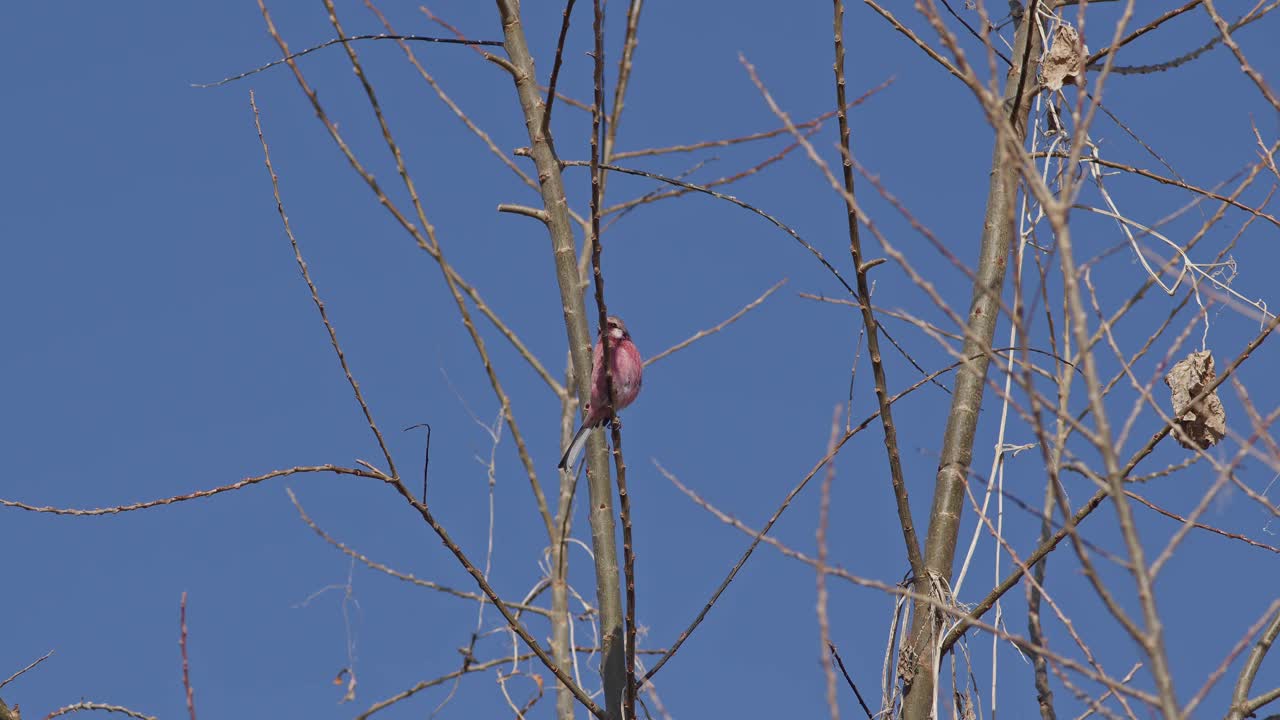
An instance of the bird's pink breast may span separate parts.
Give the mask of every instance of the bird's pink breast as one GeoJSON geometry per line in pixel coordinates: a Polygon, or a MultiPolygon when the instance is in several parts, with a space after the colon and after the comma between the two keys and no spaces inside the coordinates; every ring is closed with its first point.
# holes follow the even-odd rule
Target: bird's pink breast
{"type": "MultiPolygon", "coordinates": [[[[643,361],[638,350],[632,341],[625,339],[613,346],[611,374],[613,387],[613,408],[616,413],[633,403],[641,390],[643,368],[643,361]]],[[[602,357],[603,349],[598,341],[594,349],[592,400],[588,409],[587,424],[594,425],[606,420],[603,409],[603,401],[606,391],[606,380],[602,371],[603,367],[602,357]]]]}
{"type": "Polygon", "coordinates": [[[614,354],[613,371],[615,407],[620,410],[633,403],[640,391],[642,382],[643,361],[636,347],[631,341],[626,340],[616,350],[614,354]]]}

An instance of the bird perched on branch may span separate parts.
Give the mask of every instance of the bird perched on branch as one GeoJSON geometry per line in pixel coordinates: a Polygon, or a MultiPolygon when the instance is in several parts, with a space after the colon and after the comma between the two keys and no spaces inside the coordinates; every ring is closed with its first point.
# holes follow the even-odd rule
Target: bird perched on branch
{"type": "Polygon", "coordinates": [[[590,430],[600,426],[612,419],[616,413],[633,403],[641,389],[643,366],[642,358],[622,320],[616,317],[609,317],[594,348],[591,388],[591,397],[584,411],[584,419],[559,464],[561,471],[575,464],[584,446],[590,430]],[[604,353],[603,335],[607,331],[611,356],[612,403],[605,402],[607,392],[603,358],[604,353]]]}

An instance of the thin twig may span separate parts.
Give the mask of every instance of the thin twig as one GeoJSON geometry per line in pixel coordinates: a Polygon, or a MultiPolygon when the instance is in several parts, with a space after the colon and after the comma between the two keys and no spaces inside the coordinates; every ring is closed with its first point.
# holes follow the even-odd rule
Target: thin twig
{"type": "MultiPolygon", "coordinates": [[[[608,231],[612,226],[643,205],[652,203],[663,199],[676,197],[688,193],[684,190],[663,190],[659,188],[655,188],[643,195],[615,206],[620,209],[602,228],[601,233],[608,231]]],[[[708,164],[719,161],[718,157],[713,156],[699,161],[674,177],[682,180],[689,177],[708,164]]],[[[735,182],[753,171],[760,169],[773,158],[770,158],[748,170],[731,176],[708,182],[708,187],[721,183],[735,182]]],[[[611,208],[606,208],[601,215],[608,215],[611,208]]]]}
{"type": "Polygon", "coordinates": [[[908,39],[951,74],[957,77],[961,77],[962,73],[953,63],[943,56],[898,19],[888,10],[873,0],[864,0],[865,4],[890,23],[892,27],[908,39]]]}
{"type": "MultiPolygon", "coordinates": [[[[774,129],[731,138],[687,144],[620,152],[613,155],[612,160],[617,161],[638,157],[677,153],[685,153],[715,147],[724,147],[771,138],[788,132],[787,126],[782,126],[774,129]]],[[[834,116],[839,110],[830,110],[819,115],[813,119],[795,124],[795,127],[808,130],[821,126],[824,121],[834,116]]],[[[895,79],[891,77],[848,104],[846,110],[857,106],[876,93],[892,84],[895,79]]]]}
{"type": "MultiPolygon", "coordinates": [[[[291,488],[286,488],[286,492],[303,522],[322,539],[346,555],[370,568],[411,584],[467,600],[478,602],[486,601],[485,595],[478,593],[460,590],[428,580],[419,578],[410,573],[400,571],[370,558],[331,536],[308,515],[291,488]]],[[[534,605],[511,602],[507,605],[517,610],[545,616],[549,612],[544,608],[534,605]]]]}
{"type": "MultiPolygon", "coordinates": [[[[1128,75],[1147,74],[1166,71],[1180,67],[1203,56],[1223,42],[1223,38],[1219,34],[1198,47],[1169,60],[1151,64],[1113,67],[1112,72],[1119,75],[1128,75]]],[[[1250,12],[1229,26],[1229,31],[1233,33],[1237,30],[1260,19],[1273,10],[1280,6],[1280,2],[1274,2],[1263,8],[1256,7],[1250,12]]],[[[1192,2],[1166,14],[1156,20],[1163,20],[1167,16],[1181,13],[1203,4],[1203,0],[1193,0],[1192,2]]],[[[1106,55],[1105,51],[1101,51],[1088,59],[1086,68],[1097,69],[1096,58],[1106,55]]]]}
{"type": "MultiPolygon", "coordinates": [[[[758,215],[785,232],[813,254],[819,261],[851,295],[856,296],[856,291],[844,279],[837,269],[827,260],[823,254],[790,227],[775,217],[735,197],[717,192],[706,187],[654,173],[600,162],[599,168],[606,170],[657,180],[672,185],[708,195],[731,203],[758,215]]],[[[564,167],[577,167],[590,166],[590,162],[569,160],[561,163],[564,167]]]]}
{"type": "MultiPolygon", "coordinates": [[[[460,669],[432,679],[420,682],[405,690],[370,706],[366,711],[356,716],[355,720],[365,720],[374,714],[392,705],[408,698],[422,691],[445,683],[472,673],[484,671],[510,662],[513,658],[509,655],[482,662],[466,664],[460,669]]],[[[519,654],[515,659],[519,661],[524,661],[535,657],[533,653],[519,654]]]]}
{"type": "Polygon", "coordinates": [[[1198,522],[1188,522],[1187,518],[1159,506],[1147,499],[1131,491],[1126,491],[1127,496],[1156,512],[1164,516],[1182,523],[1228,538],[1243,542],[1248,545],[1280,554],[1280,548],[1254,540],[1244,535],[1227,531],[1217,527],[1198,522]]]}
{"type": "MultiPolygon", "coordinates": [[[[846,91],[844,33],[844,6],[842,0],[834,0],[833,32],[835,61],[834,66],[836,101],[845,198],[845,208],[850,254],[855,270],[859,301],[882,426],[892,488],[907,559],[913,575],[918,579],[924,577],[925,566],[919,539],[915,530],[892,410],[888,402],[888,384],[879,342],[880,330],[870,303],[869,267],[864,256],[859,233],[859,214],[856,202],[850,143],[850,130],[846,110],[846,91]]],[[[789,116],[777,105],[755,73],[754,68],[747,63],[748,73],[771,109],[800,143],[801,139],[789,116]]]]}
{"type": "MultiPolygon", "coordinates": [[[[668,652],[659,659],[640,682],[640,688],[653,677],[679,649],[697,628],[749,559],[762,540],[780,517],[809,482],[838,452],[843,445],[865,426],[862,426],[844,434],[787,494],[778,507],[756,535],[748,547],[707,601],[694,619],[671,646],[668,652]]],[[[659,466],[659,472],[666,472],[659,466]]]]}
{"type": "Polygon", "coordinates": [[[253,69],[209,83],[195,83],[191,86],[198,88],[208,88],[220,86],[234,82],[324,48],[337,44],[347,44],[355,41],[372,40],[395,40],[400,42],[411,41],[445,44],[458,44],[501,47],[503,42],[486,40],[471,40],[410,35],[382,34],[371,34],[335,38],[315,46],[296,52],[253,69]]]}
{"type": "MultiPolygon", "coordinates": [[[[637,197],[608,206],[602,212],[602,216],[615,215],[605,227],[606,230],[639,206],[684,196],[693,190],[681,188],[666,190],[656,189],[637,197]]],[[[801,146],[797,143],[791,143],[773,154],[743,170],[716,178],[701,184],[705,188],[726,187],[753,176],[788,157],[793,151],[801,146]]],[[[674,177],[681,181],[690,175],[692,171],[685,171],[674,177]]],[[[821,126],[807,130],[807,134],[815,134],[820,130],[821,126]]]]}
{"type": "Polygon", "coordinates": [[[874,715],[867,705],[849,674],[842,659],[839,654],[835,645],[829,643],[828,647],[834,660],[838,665],[840,670],[849,686],[853,691],[857,699],[867,716],[868,720],[874,720],[874,715]]]}
{"type": "MultiPolygon", "coordinates": [[[[594,39],[593,72],[592,134],[590,140],[591,195],[590,200],[591,233],[590,237],[591,263],[602,350],[601,357],[607,415],[613,412],[615,351],[612,334],[608,332],[608,315],[601,261],[600,221],[604,187],[604,174],[601,168],[602,149],[601,124],[604,112],[604,9],[602,0],[593,0],[593,35],[594,39]]],[[[635,673],[635,642],[636,638],[634,556],[629,497],[627,491],[620,422],[611,422],[611,432],[623,537],[624,567],[624,587],[626,598],[623,647],[625,679],[620,695],[622,717],[634,718],[637,693],[635,673]]],[[[613,711],[614,701],[609,698],[612,673],[605,673],[607,706],[613,711]]],[[[601,476],[607,478],[607,463],[593,464],[588,469],[589,474],[594,474],[596,466],[602,468],[601,476]]]]}
{"type": "Polygon", "coordinates": [[[60,708],[48,714],[44,720],[50,720],[56,717],[80,711],[99,711],[122,714],[140,720],[159,720],[155,717],[146,715],[123,706],[87,701],[77,703],[60,708]]]}
{"type": "Polygon", "coordinates": [[[721,331],[761,304],[777,290],[787,283],[788,279],[784,278],[772,286],[757,298],[749,303],[722,322],[708,329],[700,330],[690,337],[644,360],[645,368],[650,365],[670,355],[691,345],[697,341],[721,331]]]}
{"type": "Polygon", "coordinates": [[[269,150],[263,131],[254,92],[250,91],[250,100],[255,126],[264,155],[265,165],[270,177],[277,211],[282,221],[283,227],[292,247],[296,262],[306,283],[347,381],[353,391],[368,426],[374,435],[392,476],[398,476],[392,456],[380,430],[374,419],[358,383],[350,368],[327,311],[301,252],[282,202],[277,174],[274,169],[269,150]]]}
{"type": "Polygon", "coordinates": [[[37,506],[17,501],[0,499],[0,506],[9,507],[34,512],[73,516],[93,516],[110,515],[141,510],[209,497],[220,494],[234,491],[275,478],[307,473],[332,473],[340,475],[350,475],[386,481],[387,476],[381,472],[354,468],[347,468],[329,464],[316,466],[300,466],[271,472],[239,481],[231,484],[187,494],[131,504],[100,508],[83,509],[46,506],[37,506]]]}
{"type": "MultiPolygon", "coordinates": [[[[1043,589],[1047,570],[1047,558],[1041,558],[1032,568],[1032,577],[1027,586],[1028,599],[1027,604],[1028,638],[1039,644],[1046,644],[1041,619],[1041,602],[1044,597],[1043,589]]],[[[1049,681],[1047,660],[1041,655],[1035,655],[1032,659],[1034,681],[1033,685],[1036,690],[1037,702],[1042,720],[1057,720],[1052,687],[1049,681]]],[[[1044,506],[1039,540],[1042,544],[1049,536],[1052,530],[1053,490],[1051,485],[1046,487],[1044,506]]]]}
{"type": "Polygon", "coordinates": [[[427,431],[424,446],[423,475],[422,500],[423,504],[427,502],[427,493],[428,485],[432,427],[427,423],[420,423],[404,428],[405,432],[421,427],[426,427],[427,431]]]}
{"type": "Polygon", "coordinates": [[[635,52],[638,45],[638,27],[644,0],[630,0],[628,5],[622,51],[619,57],[617,79],[615,83],[612,109],[607,120],[606,132],[603,140],[602,157],[605,162],[613,162],[615,158],[614,150],[633,65],[635,52]]]}
{"type": "MultiPolygon", "coordinates": [[[[835,647],[831,639],[830,619],[828,610],[829,596],[827,585],[828,530],[829,526],[831,491],[836,472],[836,462],[830,462],[820,487],[818,519],[815,535],[817,565],[816,572],[816,617],[819,629],[820,647],[829,648],[831,655],[836,656],[835,647]]],[[[826,683],[827,702],[832,720],[839,720],[839,709],[837,685],[834,668],[830,662],[821,662],[826,683]]],[[[841,406],[837,402],[834,410],[831,431],[828,443],[829,450],[838,439],[841,406]]]]}
{"type": "MultiPolygon", "coordinates": [[[[485,131],[479,128],[443,89],[417,58],[411,47],[406,43],[401,42],[400,45],[409,61],[438,96],[463,123],[466,127],[484,143],[491,153],[518,176],[530,188],[536,190],[538,184],[513,162],[504,151],[499,148],[485,131]]],[[[365,0],[365,5],[377,16],[388,32],[394,32],[390,22],[371,0],[365,0]]]]}
{"type": "MultiPolygon", "coordinates": [[[[489,61],[498,65],[512,75],[513,79],[520,81],[520,71],[516,63],[500,58],[477,47],[470,48],[489,61]]],[[[465,40],[466,36],[460,29],[435,14],[427,6],[420,6],[419,10],[433,22],[454,33],[455,37],[465,40]]],[[[554,94],[559,100],[572,107],[585,112],[590,112],[590,105],[577,100],[558,92],[554,94]]],[[[550,92],[550,87],[539,85],[536,81],[532,84],[542,91],[550,92]]],[[[531,80],[535,80],[535,76],[527,76],[531,80]]],[[[547,135],[548,142],[551,136],[547,135]]]]}
{"type": "Polygon", "coordinates": [[[563,13],[562,24],[559,32],[553,64],[548,84],[547,97],[542,119],[541,132],[550,141],[550,124],[560,70],[562,66],[563,52],[568,31],[570,26],[572,11],[576,0],[567,0],[563,13]]]}
{"type": "Polygon", "coordinates": [[[54,650],[50,649],[47,653],[23,668],[15,672],[2,682],[0,682],[0,689],[9,684],[22,675],[40,664],[54,654],[54,650]]]}
{"type": "Polygon", "coordinates": [[[1200,5],[1203,0],[1191,0],[1184,5],[1166,12],[1125,36],[1121,41],[1104,48],[1093,54],[1084,62],[1087,69],[1101,60],[1107,55],[1113,53],[1121,47],[1158,28],[1166,22],[1200,5]]]}
{"type": "MultiPolygon", "coordinates": [[[[1243,21],[1231,25],[1217,12],[1214,0],[1204,0],[1202,5],[1219,31],[1222,40],[1239,62],[1241,71],[1253,82],[1261,94],[1276,111],[1280,113],[1280,98],[1268,85],[1261,73],[1252,67],[1242,50],[1231,34],[1242,25],[1243,21]]],[[[1273,3],[1266,11],[1273,9],[1280,3],[1273,3]]],[[[1259,13],[1255,18],[1265,13],[1259,13]]]]}
{"type": "MultiPolygon", "coordinates": [[[[1233,206],[1280,227],[1280,219],[1274,216],[1229,197],[1178,179],[1169,178],[1135,166],[1090,156],[1082,158],[1083,162],[1092,163],[1102,166],[1127,172],[1165,184],[1183,189],[1233,206]]],[[[1044,157],[1067,158],[1067,154],[1057,153],[1050,155],[1035,153],[1031,157],[1044,157]]]]}
{"type": "Polygon", "coordinates": [[[182,673],[186,704],[188,709],[190,720],[196,720],[193,688],[190,681],[187,637],[186,606],[187,594],[184,590],[181,597],[180,606],[180,649],[182,661],[182,673]]]}

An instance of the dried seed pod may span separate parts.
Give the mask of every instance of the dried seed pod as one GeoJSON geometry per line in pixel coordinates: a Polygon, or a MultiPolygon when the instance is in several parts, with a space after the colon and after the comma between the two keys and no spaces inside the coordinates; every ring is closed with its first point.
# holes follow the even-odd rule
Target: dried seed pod
{"type": "Polygon", "coordinates": [[[1084,63],[1088,53],[1087,48],[1082,42],[1078,32],[1073,26],[1064,23],[1058,27],[1052,44],[1041,64],[1041,75],[1044,87],[1051,91],[1060,90],[1064,84],[1082,85],[1085,71],[1084,63]]]}
{"type": "Polygon", "coordinates": [[[1191,354],[1174,365],[1165,377],[1165,382],[1170,388],[1175,420],[1181,432],[1174,432],[1175,437],[1182,446],[1189,449],[1203,449],[1218,443],[1226,434],[1224,409],[1216,391],[1193,404],[1192,400],[1215,380],[1214,361],[1209,350],[1191,354]]]}

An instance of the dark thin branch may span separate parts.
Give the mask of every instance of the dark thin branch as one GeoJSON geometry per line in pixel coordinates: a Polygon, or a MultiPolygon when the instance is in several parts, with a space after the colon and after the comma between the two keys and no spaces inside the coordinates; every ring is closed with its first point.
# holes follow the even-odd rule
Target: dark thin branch
{"type": "Polygon", "coordinates": [[[209,83],[193,83],[192,88],[209,88],[221,86],[237,81],[311,53],[334,45],[366,40],[387,40],[410,41],[436,43],[502,47],[503,43],[499,41],[481,40],[471,40],[411,35],[400,35],[383,33],[351,36],[335,38],[315,46],[304,49],[250,70],[209,83]]]}
{"type": "MultiPolygon", "coordinates": [[[[940,0],[948,13],[961,23],[968,32],[972,36],[985,44],[987,39],[975,29],[956,12],[947,0],[940,0]]],[[[1006,65],[1012,65],[1011,60],[992,44],[989,48],[994,51],[996,55],[1002,59],[1006,65]]]]}
{"type": "MultiPolygon", "coordinates": [[[[1109,54],[1147,33],[1151,32],[1169,20],[1191,10],[1200,5],[1203,0],[1191,0],[1182,6],[1166,12],[1126,36],[1118,42],[1095,53],[1086,60],[1086,69],[1090,69],[1109,54]]],[[[1112,67],[1112,72],[1116,72],[1117,68],[1112,67]]]]}
{"type": "Polygon", "coordinates": [[[853,691],[857,699],[867,716],[868,720],[873,720],[874,716],[849,674],[834,644],[829,643],[828,646],[831,654],[834,660],[837,664],[847,683],[853,691]]]}
{"type": "MultiPolygon", "coordinates": [[[[1032,41],[1028,41],[1023,44],[1023,54],[1013,103],[1010,107],[1009,123],[1015,129],[1019,127],[1018,118],[1023,97],[1027,90],[1026,83],[1029,67],[1032,47],[1039,44],[1032,41]]],[[[1028,38],[1032,38],[1037,31],[1037,14],[1039,7],[1039,0],[1031,0],[1023,22],[1031,24],[1028,38]]]]}
{"type": "MultiPolygon", "coordinates": [[[[840,146],[850,255],[855,269],[861,312],[873,374],[875,392],[881,413],[880,417],[884,435],[884,443],[899,522],[904,541],[906,556],[913,575],[918,578],[925,577],[925,565],[910,506],[905,476],[902,468],[896,427],[888,400],[888,384],[879,344],[880,328],[871,305],[868,272],[873,266],[864,256],[860,238],[858,210],[854,200],[855,190],[850,143],[850,130],[846,111],[845,55],[843,38],[844,8],[842,0],[834,0],[834,70],[840,146]]],[[[793,132],[790,119],[775,109],[793,132]]]]}
{"type": "MultiPolygon", "coordinates": [[[[1242,534],[1230,532],[1220,528],[1199,522],[1193,521],[1189,523],[1193,527],[1230,539],[1236,540],[1257,548],[1280,554],[1280,548],[1254,540],[1242,534]]],[[[1127,496],[1159,514],[1181,523],[1188,524],[1187,518],[1170,511],[1155,504],[1144,497],[1132,491],[1126,491],[1127,496]]]]}
{"type": "MultiPolygon", "coordinates": [[[[1116,66],[1111,69],[1112,73],[1120,75],[1146,74],[1174,69],[1199,58],[1223,42],[1223,36],[1219,34],[1197,48],[1169,60],[1159,63],[1134,66],[1116,66]]],[[[1123,40],[1121,46],[1146,31],[1171,18],[1203,4],[1203,0],[1193,0],[1185,5],[1162,15],[1145,28],[1140,29],[1123,40]]],[[[1280,6],[1280,2],[1274,2],[1268,6],[1247,14],[1227,27],[1230,33],[1260,19],[1273,10],[1280,6]]],[[[1100,69],[1098,63],[1112,51],[1110,47],[1088,57],[1086,68],[1090,70],[1100,69]]]]}
{"type": "MultiPolygon", "coordinates": [[[[1039,645],[1047,645],[1044,634],[1041,616],[1041,606],[1044,595],[1043,590],[1047,569],[1047,558],[1042,558],[1031,567],[1033,580],[1028,587],[1027,613],[1028,619],[1028,639],[1039,645]]],[[[1033,674],[1038,706],[1042,720],[1057,720],[1053,691],[1049,679],[1048,660],[1042,654],[1037,654],[1032,657],[1033,674]]],[[[1055,497],[1053,485],[1049,485],[1046,489],[1039,542],[1044,543],[1051,535],[1053,528],[1052,517],[1055,497]]]]}
{"type": "MultiPolygon", "coordinates": [[[[1094,163],[1098,165],[1131,173],[1164,184],[1180,188],[1235,207],[1254,216],[1265,220],[1280,228],[1280,219],[1263,211],[1211,190],[1196,186],[1181,180],[1165,177],[1147,170],[1126,164],[1108,160],[1098,157],[1083,157],[1082,162],[1094,163]]],[[[1066,154],[1056,152],[1050,155],[1035,153],[1032,157],[1044,157],[1067,158],[1066,154]]]]}
{"type": "MultiPolygon", "coordinates": [[[[601,264],[602,246],[600,239],[604,183],[604,173],[601,168],[602,140],[602,120],[605,112],[604,103],[604,24],[605,20],[603,0],[593,0],[593,35],[594,39],[593,72],[592,134],[590,140],[591,194],[590,201],[591,241],[590,252],[601,344],[606,410],[606,416],[612,416],[615,379],[613,375],[615,346],[608,328],[608,313],[604,295],[604,281],[601,264]]],[[[610,423],[623,538],[625,594],[626,598],[622,662],[626,677],[619,688],[612,671],[606,669],[604,675],[606,706],[611,713],[620,712],[622,717],[634,718],[637,692],[635,672],[635,642],[636,638],[634,556],[629,496],[626,484],[626,467],[622,452],[621,424],[616,421],[610,423]]],[[[601,468],[601,476],[607,480],[608,464],[589,464],[588,473],[594,474],[596,467],[601,468]]],[[[604,658],[606,668],[613,663],[613,658],[604,658]]]]}
{"type": "Polygon", "coordinates": [[[405,428],[404,432],[424,426],[427,430],[424,453],[423,476],[422,502],[426,503],[428,480],[431,438],[432,427],[427,423],[420,423],[405,428]]]}
{"type": "Polygon", "coordinates": [[[554,101],[556,96],[556,88],[562,63],[564,46],[570,25],[572,11],[576,0],[567,0],[563,15],[562,25],[560,30],[552,69],[548,84],[546,104],[542,119],[541,132],[550,141],[549,129],[554,101]]]}

